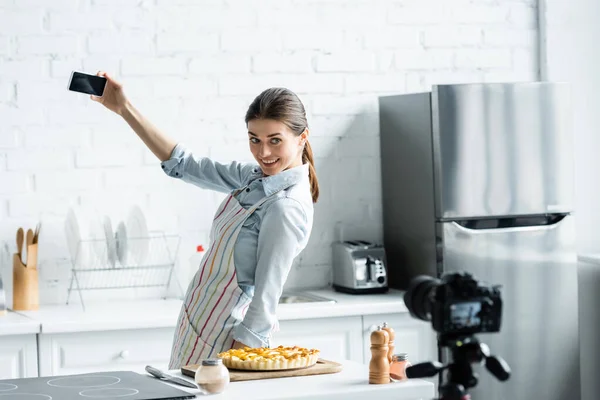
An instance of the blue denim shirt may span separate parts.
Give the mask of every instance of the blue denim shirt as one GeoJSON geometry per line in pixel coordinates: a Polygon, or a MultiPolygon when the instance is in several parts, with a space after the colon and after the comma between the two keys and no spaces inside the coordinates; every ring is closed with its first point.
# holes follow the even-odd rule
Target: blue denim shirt
{"type": "Polygon", "coordinates": [[[272,176],[265,176],[258,165],[235,162],[224,164],[202,157],[197,158],[180,142],[172,152],[170,159],[161,163],[162,169],[170,176],[206,189],[229,193],[237,189],[244,189],[235,197],[246,210],[266,196],[275,194],[246,219],[242,227],[234,247],[234,260],[238,283],[241,289],[252,298],[245,317],[241,324],[235,327],[233,334],[234,339],[252,347],[270,347],[270,339],[272,332],[278,328],[276,313],[277,305],[294,258],[305,248],[311,233],[313,221],[313,208],[307,164],[292,168],[272,176]]]}

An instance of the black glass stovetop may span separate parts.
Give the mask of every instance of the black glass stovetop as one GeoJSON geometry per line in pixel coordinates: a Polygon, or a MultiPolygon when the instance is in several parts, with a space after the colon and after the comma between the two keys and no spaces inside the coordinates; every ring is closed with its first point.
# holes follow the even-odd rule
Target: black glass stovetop
{"type": "Polygon", "coordinates": [[[96,399],[113,400],[165,400],[194,399],[194,395],[171,386],[155,378],[129,371],[105,372],[62,376],[0,380],[0,400],[92,400],[96,399]]]}

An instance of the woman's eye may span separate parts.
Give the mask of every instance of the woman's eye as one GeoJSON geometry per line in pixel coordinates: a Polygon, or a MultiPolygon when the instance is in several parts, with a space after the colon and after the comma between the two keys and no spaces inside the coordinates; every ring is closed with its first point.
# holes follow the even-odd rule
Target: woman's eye
{"type": "Polygon", "coordinates": [[[281,141],[281,139],[277,138],[273,138],[271,141],[272,144],[279,144],[281,141]]]}
{"type": "Polygon", "coordinates": [[[257,138],[251,137],[250,140],[250,142],[254,144],[259,143],[259,140],[257,138]]]}

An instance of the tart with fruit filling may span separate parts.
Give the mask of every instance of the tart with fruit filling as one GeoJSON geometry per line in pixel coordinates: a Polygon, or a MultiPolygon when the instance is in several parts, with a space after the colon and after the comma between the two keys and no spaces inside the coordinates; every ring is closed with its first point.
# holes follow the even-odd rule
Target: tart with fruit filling
{"type": "Polygon", "coordinates": [[[258,348],[254,348],[246,347],[238,349],[232,349],[219,353],[218,357],[222,359],[225,366],[230,369],[249,370],[253,370],[257,371],[264,370],[283,370],[310,367],[316,363],[320,354],[319,350],[295,346],[291,347],[278,346],[274,348],[268,348],[264,347],[258,348]]]}

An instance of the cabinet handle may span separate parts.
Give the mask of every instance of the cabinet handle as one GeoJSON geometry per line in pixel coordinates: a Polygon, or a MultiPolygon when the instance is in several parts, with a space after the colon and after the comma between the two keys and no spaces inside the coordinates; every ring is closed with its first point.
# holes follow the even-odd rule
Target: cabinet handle
{"type": "Polygon", "coordinates": [[[129,352],[128,350],[124,350],[119,353],[119,358],[124,359],[125,359],[129,357],[129,352]]]}

